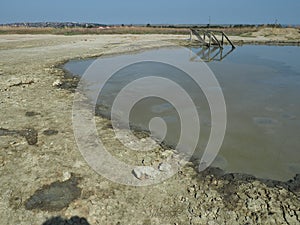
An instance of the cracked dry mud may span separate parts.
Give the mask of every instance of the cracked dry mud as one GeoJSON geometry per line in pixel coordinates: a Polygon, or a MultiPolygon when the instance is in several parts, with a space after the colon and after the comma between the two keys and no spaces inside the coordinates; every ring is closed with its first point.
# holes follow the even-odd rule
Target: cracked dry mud
{"type": "MultiPolygon", "coordinates": [[[[83,159],[77,148],[74,138],[71,118],[75,84],[72,78],[65,79],[67,82],[58,83],[60,87],[53,85],[57,80],[64,81],[64,72],[57,66],[69,59],[124,52],[165,45],[159,40],[182,39],[186,36],[158,35],[115,35],[95,36],[91,35],[65,36],[43,35],[0,35],[0,66],[1,70],[0,81],[1,106],[0,133],[0,224],[7,225],[50,224],[46,221],[70,221],[74,218],[93,224],[292,224],[300,224],[300,179],[299,175],[289,182],[279,182],[259,179],[241,174],[224,174],[220,170],[211,168],[200,174],[196,173],[194,165],[189,163],[170,179],[158,185],[147,187],[130,187],[113,183],[94,172],[83,159]],[[24,132],[30,128],[36,132],[37,137],[34,144],[24,138],[24,132]],[[62,196],[69,197],[63,202],[59,202],[62,196]]],[[[110,122],[98,116],[96,120],[98,132],[103,140],[117,156],[128,162],[151,164],[151,160],[158,160],[163,157],[171,157],[175,153],[170,150],[163,150],[160,146],[146,158],[137,153],[133,158],[124,150],[121,144],[114,139],[110,122]]]]}

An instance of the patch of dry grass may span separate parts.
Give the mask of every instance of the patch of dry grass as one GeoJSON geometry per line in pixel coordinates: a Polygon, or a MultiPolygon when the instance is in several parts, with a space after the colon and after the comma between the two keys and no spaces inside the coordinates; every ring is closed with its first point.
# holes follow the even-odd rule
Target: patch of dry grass
{"type": "MultiPolygon", "coordinates": [[[[26,27],[0,26],[0,34],[45,34],[66,35],[101,34],[162,34],[185,35],[189,35],[190,31],[188,27],[181,27],[183,28],[176,27],[172,28],[162,27],[151,27],[129,26],[118,27],[102,28],[63,28],[39,27],[26,27]]],[[[210,28],[213,30],[226,32],[225,33],[230,36],[251,37],[261,36],[265,37],[286,38],[289,40],[300,40],[300,29],[294,28],[282,28],[260,27],[217,27],[215,28],[210,28]]],[[[207,30],[207,28],[197,28],[195,29],[202,30],[200,29],[207,30]]]]}
{"type": "MultiPolygon", "coordinates": [[[[16,27],[4,26],[0,28],[0,34],[51,34],[66,35],[89,34],[189,34],[189,28],[175,28],[145,27],[134,27],[136,26],[128,27],[114,27],[102,29],[98,28],[45,28],[23,27],[16,27]]],[[[258,28],[245,27],[237,28],[231,27],[233,28],[214,28],[214,30],[218,30],[226,32],[229,35],[240,35],[246,33],[250,33],[258,31],[258,28]]],[[[206,28],[199,28],[202,29],[208,29],[206,28]]]]}
{"type": "Polygon", "coordinates": [[[67,35],[90,34],[189,34],[189,28],[169,28],[147,27],[114,27],[102,29],[100,28],[46,28],[24,27],[14,27],[4,26],[0,28],[0,34],[50,34],[67,35]]]}

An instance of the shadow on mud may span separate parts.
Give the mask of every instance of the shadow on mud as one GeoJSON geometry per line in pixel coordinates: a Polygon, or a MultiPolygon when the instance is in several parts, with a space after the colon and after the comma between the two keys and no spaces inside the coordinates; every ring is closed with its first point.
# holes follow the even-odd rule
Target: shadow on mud
{"type": "Polygon", "coordinates": [[[79,216],[74,216],[69,219],[64,219],[59,216],[58,217],[54,217],[49,219],[42,224],[43,225],[90,225],[90,223],[86,220],[88,219],[77,217],[79,216]]]}
{"type": "Polygon", "coordinates": [[[19,136],[24,137],[29,145],[33,145],[37,144],[38,140],[38,132],[34,129],[33,128],[29,128],[22,130],[12,130],[1,128],[0,129],[0,136],[19,136]]]}

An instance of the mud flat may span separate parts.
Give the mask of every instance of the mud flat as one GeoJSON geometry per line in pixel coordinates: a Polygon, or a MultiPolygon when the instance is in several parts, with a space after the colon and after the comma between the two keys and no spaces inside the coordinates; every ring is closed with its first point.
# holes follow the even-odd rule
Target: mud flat
{"type": "MultiPolygon", "coordinates": [[[[196,172],[194,164],[190,163],[180,169],[176,175],[161,184],[148,187],[130,187],[113,183],[94,172],[81,156],[74,139],[71,114],[76,80],[65,77],[65,72],[58,67],[61,63],[71,59],[113,54],[169,45],[167,41],[185,40],[188,36],[162,35],[89,35],[67,36],[43,35],[0,35],[0,91],[1,95],[0,142],[0,210],[1,224],[43,224],[47,219],[55,221],[85,221],[81,224],[128,224],[300,224],[300,175],[287,182],[280,182],[269,180],[262,180],[242,174],[225,174],[219,169],[211,168],[200,174],[196,172]]],[[[110,121],[97,116],[96,121],[98,131],[101,137],[117,156],[130,163],[145,163],[151,165],[151,162],[176,155],[171,149],[167,150],[157,146],[155,151],[146,159],[137,153],[133,158],[113,136],[110,121]]],[[[233,41],[243,41],[243,37],[233,37],[233,41]]],[[[264,37],[264,41],[273,42],[271,38],[264,37]]],[[[259,41],[255,36],[247,39],[259,41]]]]}

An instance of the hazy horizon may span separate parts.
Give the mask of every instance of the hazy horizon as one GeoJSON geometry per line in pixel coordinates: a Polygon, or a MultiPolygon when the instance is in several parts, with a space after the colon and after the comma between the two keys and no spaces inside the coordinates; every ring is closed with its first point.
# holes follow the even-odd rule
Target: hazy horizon
{"type": "Polygon", "coordinates": [[[294,0],[274,0],[276,1],[256,0],[249,1],[243,0],[228,0],[224,1],[214,0],[209,1],[197,0],[191,0],[183,1],[175,0],[171,2],[164,0],[152,0],[151,2],[139,0],[123,1],[113,0],[109,1],[95,0],[88,0],[79,2],[75,2],[70,0],[61,1],[55,0],[49,1],[29,0],[25,1],[21,0],[5,0],[1,3],[0,14],[0,24],[24,22],[67,22],[111,24],[204,24],[242,24],[277,24],[293,25],[300,24],[298,13],[300,6],[300,1],[294,0]]]}
{"type": "MultiPolygon", "coordinates": [[[[108,26],[119,26],[123,25],[128,26],[144,26],[148,25],[148,23],[140,23],[128,24],[120,23],[108,24],[90,21],[86,22],[70,21],[15,21],[17,22],[4,23],[0,23],[0,25],[20,24],[37,23],[67,23],[90,24],[96,24],[108,26]]],[[[166,24],[160,23],[156,23],[158,24],[150,24],[152,26],[183,26],[205,26],[208,24],[206,23],[192,23],[188,24],[184,23],[180,24],[164,23],[166,24]]],[[[262,25],[272,25],[275,23],[259,23],[253,24],[247,23],[243,24],[239,23],[225,24],[217,24],[212,23],[211,26],[221,26],[240,25],[246,25],[244,26],[251,25],[259,26],[262,25]]],[[[283,24],[277,23],[278,25],[285,26],[300,26],[300,22],[299,24],[283,24]]]]}

